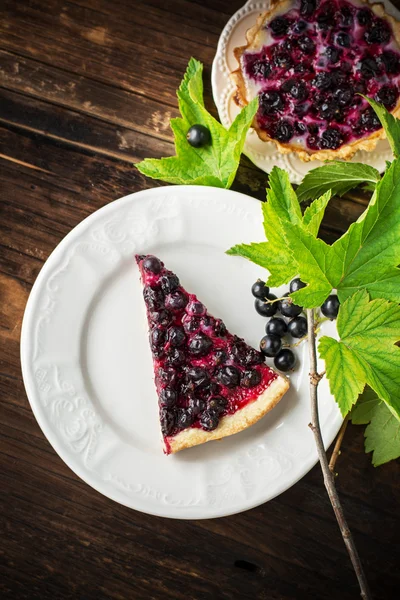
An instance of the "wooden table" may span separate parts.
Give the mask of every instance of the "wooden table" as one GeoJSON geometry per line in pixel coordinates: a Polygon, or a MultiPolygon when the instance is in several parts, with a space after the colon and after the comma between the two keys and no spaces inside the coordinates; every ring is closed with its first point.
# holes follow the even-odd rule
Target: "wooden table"
{"type": "MultiPolygon", "coordinates": [[[[194,522],[177,522],[136,513],[105,498],[77,478],[54,452],[36,422],[27,400],[20,371],[19,342],[22,316],[29,291],[46,258],[63,237],[86,216],[116,198],[160,183],[145,179],[132,165],[140,159],[173,154],[169,119],[178,114],[175,94],[190,55],[204,62],[207,103],[211,108],[210,70],[220,31],[242,1],[204,0],[137,1],[121,0],[2,0],[0,26],[0,176],[1,186],[0,249],[1,535],[0,597],[16,600],[188,599],[357,599],[357,585],[324,488],[318,466],[287,492],[260,508],[228,518],[194,522]]],[[[349,426],[337,466],[339,491],[376,599],[398,598],[400,585],[399,464],[394,462],[374,470],[363,450],[363,427],[349,426]]],[[[357,192],[331,202],[322,228],[325,240],[333,241],[365,208],[368,198],[357,192]]],[[[267,176],[243,159],[233,188],[263,199],[267,176]]]]}

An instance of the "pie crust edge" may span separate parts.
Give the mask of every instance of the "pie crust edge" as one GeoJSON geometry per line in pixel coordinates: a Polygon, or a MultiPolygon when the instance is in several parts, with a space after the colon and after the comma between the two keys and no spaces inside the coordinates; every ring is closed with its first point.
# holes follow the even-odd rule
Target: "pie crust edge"
{"type": "Polygon", "coordinates": [[[199,428],[190,428],[182,431],[174,436],[166,438],[167,442],[166,447],[167,452],[172,453],[213,440],[218,440],[239,432],[249,427],[261,419],[264,415],[275,407],[289,388],[289,380],[285,377],[279,375],[260,395],[257,399],[251,402],[231,415],[229,414],[222,417],[217,428],[209,432],[199,428]]]}

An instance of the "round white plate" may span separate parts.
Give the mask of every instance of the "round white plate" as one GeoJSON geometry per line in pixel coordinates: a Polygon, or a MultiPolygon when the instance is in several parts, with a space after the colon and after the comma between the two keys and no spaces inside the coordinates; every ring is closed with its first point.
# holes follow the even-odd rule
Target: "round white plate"
{"type": "MultiPolygon", "coordinates": [[[[217,107],[221,123],[228,128],[238,113],[239,109],[233,99],[235,88],[230,79],[229,73],[236,69],[238,65],[233,53],[234,48],[246,44],[246,31],[255,24],[258,14],[268,9],[270,1],[256,2],[250,0],[238,11],[234,14],[225,27],[220,37],[212,68],[212,86],[214,101],[217,107]]],[[[255,131],[251,129],[248,134],[244,148],[244,154],[257,166],[268,173],[275,164],[287,170],[293,183],[300,183],[307,172],[323,164],[319,161],[302,162],[296,153],[283,154],[279,153],[274,143],[261,141],[255,131]]],[[[393,160],[393,155],[387,140],[380,140],[373,152],[358,151],[353,158],[351,162],[360,162],[371,165],[383,172],[386,167],[386,160],[393,160]]],[[[400,11],[393,6],[388,0],[382,0],[387,13],[400,20],[400,11]]]]}
{"type": "MultiPolygon", "coordinates": [[[[264,333],[265,320],[254,311],[250,286],[264,271],[244,259],[228,256],[223,252],[237,242],[263,240],[260,202],[244,195],[220,189],[190,186],[157,187],[134,194],[109,204],[86,219],[67,235],[47,260],[31,292],[23,321],[21,351],[24,382],[33,411],[44,433],[58,454],[75,473],[101,493],[136,510],[172,518],[195,519],[224,516],[251,508],[276,496],[299,480],[318,460],[308,423],[310,419],[307,372],[306,343],[297,348],[299,367],[291,376],[291,389],[272,412],[248,430],[218,442],[213,442],[170,456],[163,455],[159,430],[158,409],[139,273],[133,257],[134,253],[154,253],[179,275],[183,286],[199,295],[213,314],[222,317],[228,328],[256,346],[264,333]]],[[[325,381],[321,382],[320,409],[325,442],[330,444],[342,423],[339,413],[325,381]]],[[[326,323],[323,330],[334,335],[335,325],[326,323]]]]}

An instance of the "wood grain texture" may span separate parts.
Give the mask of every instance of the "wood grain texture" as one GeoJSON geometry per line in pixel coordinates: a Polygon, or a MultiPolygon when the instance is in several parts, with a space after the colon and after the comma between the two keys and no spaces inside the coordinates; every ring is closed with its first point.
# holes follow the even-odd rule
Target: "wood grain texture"
{"type": "MultiPolygon", "coordinates": [[[[177,522],[137,513],[108,500],[78,479],[53,451],[37,425],[26,398],[20,370],[19,341],[23,313],[29,292],[46,258],[65,235],[86,216],[115,198],[162,183],[145,179],[132,165],[147,156],[168,156],[174,151],[168,120],[178,114],[175,92],[191,54],[205,63],[206,104],[214,113],[209,80],[211,65],[220,31],[241,2],[222,0],[142,0],[31,0],[24,2],[4,0],[0,3],[0,482],[0,597],[15,600],[148,600],[253,599],[262,600],[357,599],[358,589],[317,466],[291,489],[270,503],[243,514],[211,521],[177,522]]],[[[375,470],[363,450],[363,428],[349,425],[337,465],[339,491],[376,599],[395,599],[400,584],[398,499],[400,495],[399,465],[396,461],[375,470]]],[[[356,191],[330,203],[323,224],[323,237],[331,243],[364,209],[369,197],[356,191]]],[[[264,199],[266,176],[243,157],[233,189],[264,199]]]]}

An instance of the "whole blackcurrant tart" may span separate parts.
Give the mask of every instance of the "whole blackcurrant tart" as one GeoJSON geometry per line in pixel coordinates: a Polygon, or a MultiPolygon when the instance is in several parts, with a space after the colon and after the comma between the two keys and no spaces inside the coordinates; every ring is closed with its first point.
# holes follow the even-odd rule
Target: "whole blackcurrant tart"
{"type": "Polygon", "coordinates": [[[176,274],[166,269],[163,262],[153,255],[136,256],[144,288],[143,292],[149,327],[150,346],[152,352],[156,387],[159,400],[159,416],[165,451],[168,454],[212,440],[219,439],[241,431],[256,422],[277,404],[290,385],[288,381],[265,364],[263,354],[229,332],[222,321],[209,314],[204,304],[182,287],[176,274]]]}
{"type": "Polygon", "coordinates": [[[259,16],[256,25],[247,31],[247,44],[234,50],[240,67],[230,74],[237,87],[235,101],[242,106],[258,95],[259,108],[252,126],[263,141],[274,141],[281,153],[296,152],[305,161],[317,159],[351,158],[357,150],[373,150],[378,139],[384,138],[384,132],[376,115],[362,95],[375,99],[394,114],[400,113],[400,23],[386,14],[382,4],[370,4],[363,0],[271,0],[270,9],[259,16]]]}

